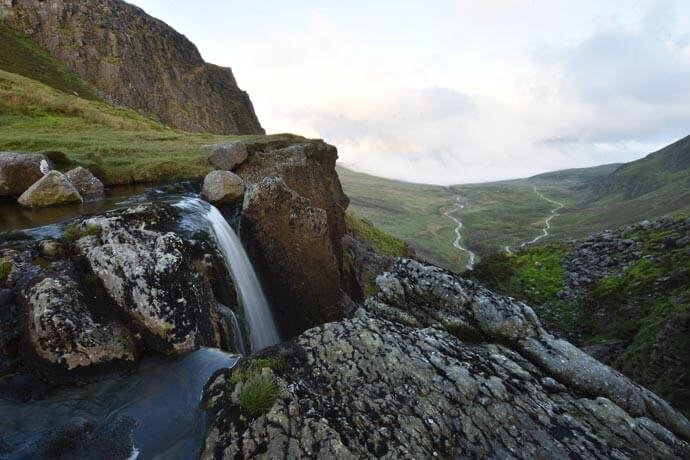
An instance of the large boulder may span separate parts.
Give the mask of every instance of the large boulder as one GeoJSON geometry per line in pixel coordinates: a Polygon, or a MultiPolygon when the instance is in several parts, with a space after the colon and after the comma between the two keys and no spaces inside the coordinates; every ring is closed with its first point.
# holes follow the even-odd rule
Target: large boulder
{"type": "Polygon", "coordinates": [[[42,161],[46,161],[51,168],[51,163],[47,157],[41,154],[23,154],[7,152],[0,152],[0,196],[19,196],[33,184],[43,177],[40,167],[42,161]]]}
{"type": "Polygon", "coordinates": [[[220,334],[218,328],[217,305],[210,287],[194,265],[189,242],[174,232],[156,228],[163,222],[172,222],[175,218],[170,209],[162,205],[132,207],[118,215],[90,218],[80,223],[81,237],[76,243],[80,251],[122,314],[132,322],[145,339],[148,348],[165,353],[182,353],[203,346],[219,346],[220,334]]]}
{"type": "Polygon", "coordinates": [[[24,329],[26,333],[22,349],[27,363],[41,374],[52,380],[73,380],[81,378],[87,373],[101,372],[104,368],[112,369],[126,367],[133,367],[138,356],[134,338],[126,326],[116,320],[102,321],[96,320],[87,304],[85,295],[79,283],[70,274],[69,267],[59,262],[53,270],[53,274],[38,279],[26,292],[24,301],[26,305],[24,329]]]}
{"type": "Polygon", "coordinates": [[[27,189],[18,199],[19,204],[29,207],[41,207],[55,205],[74,203],[84,201],[78,191],[65,176],[65,175],[57,171],[50,171],[27,189]]]}
{"type": "Polygon", "coordinates": [[[257,368],[259,364],[282,361],[283,365],[261,371],[261,380],[245,371],[220,373],[210,382],[205,395],[212,419],[202,458],[302,458],[690,458],[690,423],[657,396],[591,358],[567,342],[557,340],[544,330],[534,312],[525,304],[492,293],[439,268],[401,259],[378,282],[380,291],[349,319],[312,328],[255,365],[250,359],[242,369],[257,368]],[[246,398],[248,386],[257,382],[272,382],[275,389],[267,407],[256,409],[246,398]]]}
{"type": "Polygon", "coordinates": [[[242,233],[254,253],[254,261],[260,266],[273,295],[273,307],[279,311],[278,318],[289,318],[288,322],[282,325],[288,336],[309,326],[340,318],[343,313],[335,307],[340,298],[339,264],[331,242],[331,231],[326,210],[311,205],[310,201],[291,190],[280,177],[269,177],[249,188],[245,196],[242,215],[242,233]]]}
{"type": "Polygon", "coordinates": [[[102,182],[87,169],[80,166],[67,172],[65,175],[66,177],[78,191],[84,199],[97,199],[104,196],[104,186],[102,182]]]}
{"type": "Polygon", "coordinates": [[[209,173],[204,180],[202,193],[211,203],[233,204],[242,199],[245,190],[244,181],[237,175],[229,171],[216,170],[209,173]]]}
{"type": "Polygon", "coordinates": [[[253,254],[259,270],[266,282],[275,306],[289,317],[300,317],[300,322],[290,321],[291,332],[299,332],[323,321],[341,318],[346,307],[343,292],[348,292],[349,287],[341,273],[343,258],[342,239],[346,231],[345,212],[349,202],[341,187],[335,168],[337,149],[321,141],[312,140],[280,145],[252,146],[248,159],[236,168],[235,172],[243,178],[248,188],[245,197],[240,233],[249,252],[253,254]],[[274,235],[275,241],[270,242],[257,236],[252,229],[258,229],[268,235],[274,235]],[[270,182],[261,182],[270,177],[280,178],[280,184],[270,182]],[[272,252],[271,246],[281,247],[284,252],[272,252]],[[296,314],[290,314],[292,308],[297,309],[296,314]],[[283,234],[279,228],[286,228],[283,234]]]}
{"type": "Polygon", "coordinates": [[[241,142],[227,142],[214,145],[209,156],[209,161],[217,168],[221,170],[232,170],[247,159],[248,153],[246,145],[241,142]]]}

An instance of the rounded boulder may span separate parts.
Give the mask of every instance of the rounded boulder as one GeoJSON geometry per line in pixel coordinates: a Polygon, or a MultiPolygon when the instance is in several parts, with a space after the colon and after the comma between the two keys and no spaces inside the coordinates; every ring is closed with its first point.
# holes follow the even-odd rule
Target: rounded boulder
{"type": "Polygon", "coordinates": [[[217,170],[209,173],[204,180],[202,193],[207,198],[209,202],[215,203],[232,204],[240,200],[244,195],[245,187],[243,179],[230,171],[225,171],[217,170]]]}

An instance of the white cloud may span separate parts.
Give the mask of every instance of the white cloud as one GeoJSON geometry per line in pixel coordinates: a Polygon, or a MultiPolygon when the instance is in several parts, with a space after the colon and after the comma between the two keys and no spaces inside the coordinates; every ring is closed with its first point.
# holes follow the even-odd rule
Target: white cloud
{"type": "Polygon", "coordinates": [[[402,2],[276,2],[234,3],[215,1],[200,12],[191,7],[173,10],[164,0],[138,0],[138,4],[188,35],[211,62],[232,66],[241,86],[249,92],[262,122],[269,132],[294,132],[324,139],[338,146],[342,162],[368,173],[408,180],[446,184],[517,177],[549,170],[633,159],[687,134],[690,123],[690,5],[680,0],[644,0],[635,4],[623,0],[570,2],[565,0],[501,1],[440,0],[432,4],[418,0],[402,2]]]}

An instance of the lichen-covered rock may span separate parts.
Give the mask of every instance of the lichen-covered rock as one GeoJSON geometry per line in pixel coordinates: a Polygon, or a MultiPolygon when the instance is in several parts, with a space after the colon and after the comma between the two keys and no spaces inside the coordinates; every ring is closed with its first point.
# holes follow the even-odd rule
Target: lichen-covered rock
{"type": "Polygon", "coordinates": [[[214,145],[210,154],[209,155],[209,161],[217,168],[221,170],[232,170],[247,159],[248,153],[246,145],[241,142],[225,142],[214,145]]]}
{"type": "Polygon", "coordinates": [[[6,152],[0,152],[0,196],[18,196],[27,190],[30,186],[43,177],[40,167],[42,161],[46,161],[50,167],[51,164],[47,157],[41,154],[25,154],[6,152]]]}
{"type": "Polygon", "coordinates": [[[87,169],[80,166],[65,173],[66,177],[78,191],[84,199],[97,199],[104,196],[104,184],[87,169]]]}
{"type": "Polygon", "coordinates": [[[202,458],[432,458],[690,458],[690,423],[660,398],[563,341],[552,338],[527,305],[494,294],[441,269],[402,258],[387,275],[379,277],[380,291],[349,319],[312,328],[283,347],[282,353],[290,353],[289,364],[279,371],[277,398],[271,407],[258,415],[238,417],[239,408],[229,373],[220,373],[209,383],[205,396],[212,418],[202,458]]]}
{"type": "Polygon", "coordinates": [[[193,265],[188,242],[175,232],[161,231],[156,228],[163,222],[171,222],[174,218],[170,209],[162,205],[132,207],[121,214],[108,217],[96,217],[85,220],[80,225],[85,229],[98,229],[84,233],[98,233],[82,237],[76,243],[92,269],[122,313],[133,322],[143,336],[149,348],[166,353],[182,353],[204,345],[212,346],[218,344],[216,303],[209,286],[193,265]]]}
{"type": "Polygon", "coordinates": [[[134,338],[126,326],[115,320],[102,322],[95,319],[87,304],[85,296],[78,282],[70,277],[68,267],[62,264],[54,269],[54,274],[43,277],[30,287],[24,296],[25,310],[25,327],[26,335],[23,339],[23,351],[27,364],[49,379],[73,380],[83,375],[85,371],[93,373],[94,369],[132,367],[135,363],[138,356],[134,338]]]}
{"type": "Polygon", "coordinates": [[[19,204],[29,207],[41,207],[79,202],[84,201],[78,191],[65,176],[65,175],[57,171],[50,171],[27,189],[18,199],[19,204]]]}
{"type": "Polygon", "coordinates": [[[208,173],[204,180],[202,193],[211,203],[233,204],[240,200],[244,194],[245,188],[242,178],[229,171],[219,170],[208,173]]]}
{"type": "Polygon", "coordinates": [[[204,62],[198,50],[187,38],[164,23],[146,14],[142,9],[121,0],[102,1],[98,0],[0,0],[0,21],[35,41],[80,77],[94,85],[107,100],[139,109],[160,119],[167,124],[192,132],[213,132],[229,134],[258,134],[263,132],[248,95],[238,87],[231,69],[217,66],[204,62]]]}
{"type": "Polygon", "coordinates": [[[254,250],[254,261],[263,268],[266,281],[274,295],[273,307],[278,311],[277,318],[291,318],[283,326],[289,329],[288,336],[309,326],[342,317],[342,312],[335,309],[340,297],[339,265],[332,244],[327,214],[324,209],[312,206],[310,200],[302,197],[289,188],[281,178],[269,177],[249,188],[245,195],[242,216],[242,233],[254,250]]]}

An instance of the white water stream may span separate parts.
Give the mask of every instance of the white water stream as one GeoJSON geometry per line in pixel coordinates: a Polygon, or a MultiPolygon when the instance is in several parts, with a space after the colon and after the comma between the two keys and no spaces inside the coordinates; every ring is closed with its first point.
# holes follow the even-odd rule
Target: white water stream
{"type": "MultiPolygon", "coordinates": [[[[535,243],[540,240],[549,235],[549,231],[551,228],[551,223],[552,219],[559,215],[558,213],[565,205],[562,203],[544,196],[541,192],[539,192],[536,186],[532,186],[534,187],[534,192],[542,199],[557,206],[557,207],[551,210],[549,216],[545,219],[544,223],[544,227],[542,229],[542,233],[531,240],[523,242],[519,246],[521,248],[535,243]]],[[[505,250],[508,254],[512,254],[510,247],[506,245],[505,250]]]]}
{"type": "Polygon", "coordinates": [[[280,342],[280,337],[270,310],[269,304],[261,287],[259,280],[239,238],[218,209],[211,206],[206,216],[210,224],[226,264],[235,282],[239,297],[250,332],[250,341],[253,352],[280,342]]]}
{"type": "Polygon", "coordinates": [[[461,241],[462,241],[461,230],[463,225],[460,219],[454,216],[453,213],[460,209],[464,208],[464,205],[460,203],[460,196],[455,196],[456,201],[452,209],[443,213],[443,215],[453,220],[456,224],[454,231],[456,236],[453,242],[453,246],[457,249],[468,254],[468,261],[465,267],[469,270],[473,270],[476,260],[476,256],[474,252],[462,246],[461,241]]]}

